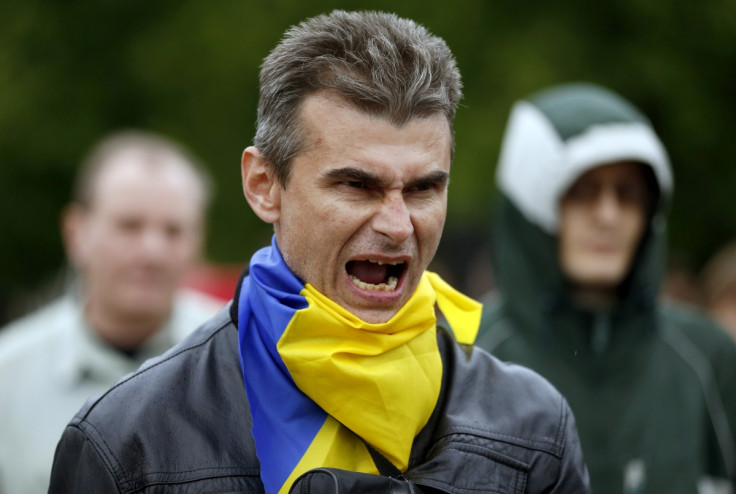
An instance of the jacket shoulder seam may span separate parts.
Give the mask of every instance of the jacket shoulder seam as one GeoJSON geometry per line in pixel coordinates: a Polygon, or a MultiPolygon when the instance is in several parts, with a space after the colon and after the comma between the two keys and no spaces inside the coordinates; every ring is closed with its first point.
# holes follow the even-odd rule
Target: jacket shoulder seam
{"type": "Polygon", "coordinates": [[[80,422],[70,424],[66,427],[77,429],[83,436],[85,441],[91,445],[100,457],[113,478],[117,487],[119,492],[126,492],[121,485],[129,483],[123,479],[122,469],[115,456],[112,455],[110,447],[99,432],[93,425],[86,421],[78,421],[80,422]],[[88,427],[94,431],[96,436],[98,436],[99,442],[88,433],[88,427]],[[104,446],[104,448],[100,446],[100,441],[104,446]]]}

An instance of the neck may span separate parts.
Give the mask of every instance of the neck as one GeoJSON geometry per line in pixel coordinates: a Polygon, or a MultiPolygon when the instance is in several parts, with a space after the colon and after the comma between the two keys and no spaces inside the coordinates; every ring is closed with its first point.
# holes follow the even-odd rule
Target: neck
{"type": "Polygon", "coordinates": [[[164,314],[130,314],[120,311],[105,309],[90,301],[85,307],[84,313],[86,321],[92,329],[100,338],[113,347],[126,352],[132,352],[138,349],[163,326],[168,316],[168,312],[164,314]]]}
{"type": "Polygon", "coordinates": [[[609,310],[616,306],[619,301],[617,291],[615,287],[597,287],[574,285],[569,286],[569,294],[574,303],[580,307],[592,311],[604,311],[609,310]]]}

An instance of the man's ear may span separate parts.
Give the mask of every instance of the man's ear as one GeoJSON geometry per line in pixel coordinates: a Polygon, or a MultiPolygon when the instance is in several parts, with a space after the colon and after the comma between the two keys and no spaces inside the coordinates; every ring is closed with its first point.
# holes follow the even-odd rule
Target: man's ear
{"type": "Polygon", "coordinates": [[[280,218],[281,187],[270,164],[261,154],[257,148],[250,146],[243,153],[241,165],[243,192],[251,208],[260,219],[267,223],[276,223],[280,218]]]}
{"type": "Polygon", "coordinates": [[[78,204],[72,203],[63,208],[60,218],[62,238],[67,258],[72,265],[79,268],[83,262],[85,256],[84,247],[85,243],[83,238],[85,223],[87,212],[85,208],[78,204]]]}

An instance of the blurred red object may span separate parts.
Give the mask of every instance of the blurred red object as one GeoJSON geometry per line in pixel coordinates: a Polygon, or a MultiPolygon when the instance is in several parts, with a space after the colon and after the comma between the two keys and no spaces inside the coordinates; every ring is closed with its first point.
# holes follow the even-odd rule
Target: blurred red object
{"type": "Polygon", "coordinates": [[[240,276],[246,264],[225,264],[201,263],[190,270],[190,271],[183,281],[183,287],[189,289],[206,294],[217,299],[227,302],[232,299],[240,276]]]}

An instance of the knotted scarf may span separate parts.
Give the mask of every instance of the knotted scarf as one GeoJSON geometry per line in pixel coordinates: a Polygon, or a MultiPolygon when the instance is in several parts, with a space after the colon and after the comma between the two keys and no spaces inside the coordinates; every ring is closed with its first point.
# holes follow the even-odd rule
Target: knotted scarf
{"type": "Polygon", "coordinates": [[[413,440],[428,420],[436,404],[441,386],[442,366],[436,338],[435,301],[446,317],[458,341],[469,344],[474,340],[480,320],[480,304],[457,292],[434,273],[425,272],[414,294],[389,322],[381,324],[366,323],[295,276],[283,261],[274,237],[272,245],[257,252],[251,260],[249,274],[243,281],[239,299],[239,344],[241,364],[253,422],[252,432],[261,466],[261,476],[267,493],[285,493],[300,474],[317,467],[329,467],[368,473],[378,473],[363,440],[369,443],[403,471],[407,468],[413,440]]]}

